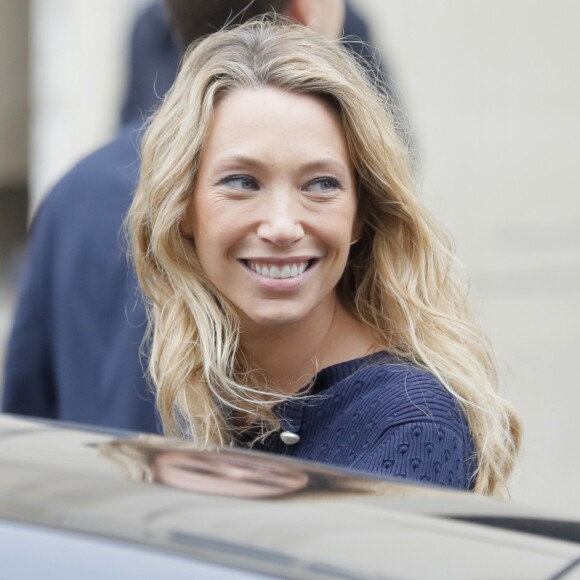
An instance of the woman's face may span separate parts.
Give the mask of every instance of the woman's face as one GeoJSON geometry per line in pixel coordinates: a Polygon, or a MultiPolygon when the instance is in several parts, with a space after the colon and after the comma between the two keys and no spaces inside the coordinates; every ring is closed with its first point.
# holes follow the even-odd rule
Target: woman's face
{"type": "Polygon", "coordinates": [[[335,287],[344,270],[355,225],[356,206],[355,173],[348,153],[346,141],[338,116],[331,106],[316,97],[268,88],[239,89],[221,99],[216,106],[209,137],[202,152],[192,200],[183,230],[193,236],[201,266],[212,283],[236,308],[246,329],[281,326],[304,322],[321,324],[334,308],[335,287]]]}

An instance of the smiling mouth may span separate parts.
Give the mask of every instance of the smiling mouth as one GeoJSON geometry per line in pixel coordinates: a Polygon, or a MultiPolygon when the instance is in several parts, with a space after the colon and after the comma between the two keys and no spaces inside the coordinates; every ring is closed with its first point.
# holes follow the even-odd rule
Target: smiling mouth
{"type": "Polygon", "coordinates": [[[293,278],[299,276],[313,264],[315,260],[307,260],[294,263],[278,264],[259,263],[249,260],[244,260],[244,262],[249,269],[261,276],[266,278],[281,279],[293,278]]]}

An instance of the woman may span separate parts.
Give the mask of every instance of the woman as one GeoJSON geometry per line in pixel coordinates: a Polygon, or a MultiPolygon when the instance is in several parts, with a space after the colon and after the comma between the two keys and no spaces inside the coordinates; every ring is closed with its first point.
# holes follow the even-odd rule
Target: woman
{"type": "Polygon", "coordinates": [[[466,302],[466,292],[452,270],[450,243],[414,194],[407,150],[399,140],[384,93],[357,62],[337,44],[301,27],[263,19],[207,37],[186,55],[176,83],[152,121],[142,144],[142,175],[128,219],[137,273],[151,307],[150,369],[166,434],[190,436],[199,446],[235,444],[373,472],[489,493],[501,493],[512,469],[519,444],[519,422],[509,405],[497,395],[497,377],[490,346],[474,323],[466,302]]]}

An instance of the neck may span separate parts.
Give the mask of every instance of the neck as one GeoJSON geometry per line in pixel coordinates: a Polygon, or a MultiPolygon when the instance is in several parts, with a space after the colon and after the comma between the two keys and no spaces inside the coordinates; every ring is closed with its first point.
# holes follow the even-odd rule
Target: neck
{"type": "Polygon", "coordinates": [[[318,320],[309,319],[283,328],[278,327],[263,329],[244,329],[241,339],[241,346],[248,359],[262,370],[272,387],[284,393],[293,394],[308,384],[314,378],[318,371],[328,366],[363,356],[375,352],[378,348],[367,328],[344,308],[337,298],[325,312],[318,316],[318,320]]]}

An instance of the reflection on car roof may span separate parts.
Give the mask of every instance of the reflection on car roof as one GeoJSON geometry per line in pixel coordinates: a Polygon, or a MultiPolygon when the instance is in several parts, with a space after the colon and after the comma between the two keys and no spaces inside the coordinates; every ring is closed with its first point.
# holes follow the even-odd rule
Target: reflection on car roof
{"type": "Polygon", "coordinates": [[[580,547],[573,522],[565,522],[572,531],[565,541],[522,532],[485,525],[481,518],[520,520],[563,521],[551,514],[541,514],[523,507],[466,493],[381,478],[292,459],[229,448],[198,452],[190,443],[157,437],[74,428],[59,424],[2,416],[0,422],[0,518],[107,537],[207,561],[215,561],[246,570],[288,577],[445,577],[470,578],[485,569],[485,577],[515,577],[538,578],[554,576],[580,557],[580,547]]]}

